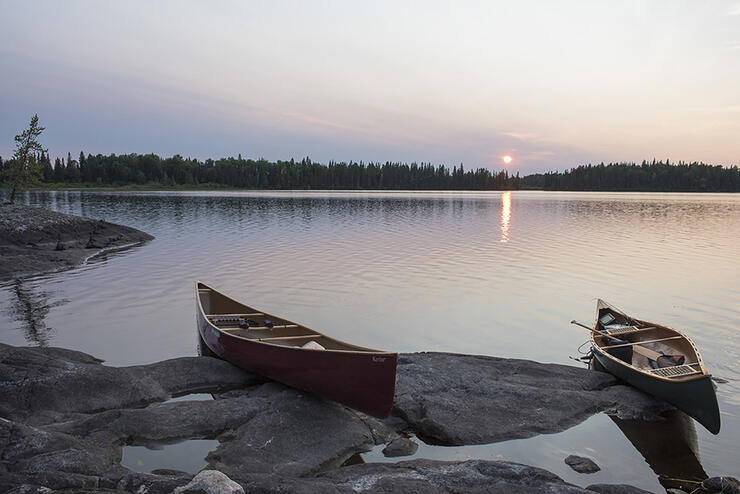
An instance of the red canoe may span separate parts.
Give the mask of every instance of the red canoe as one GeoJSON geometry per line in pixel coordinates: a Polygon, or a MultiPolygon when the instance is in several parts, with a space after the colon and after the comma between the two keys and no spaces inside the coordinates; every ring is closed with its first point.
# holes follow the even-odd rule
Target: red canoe
{"type": "Polygon", "coordinates": [[[326,336],[306,327],[237,302],[201,282],[197,282],[197,320],[200,336],[209,349],[218,356],[244,369],[296,388],[312,392],[322,397],[336,401],[358,410],[380,418],[388,416],[393,405],[397,359],[397,354],[352,345],[326,336]]]}

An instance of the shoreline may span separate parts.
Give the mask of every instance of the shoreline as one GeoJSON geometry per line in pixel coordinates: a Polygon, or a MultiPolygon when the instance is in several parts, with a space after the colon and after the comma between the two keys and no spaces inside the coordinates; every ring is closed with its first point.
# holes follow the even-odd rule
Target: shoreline
{"type": "Polygon", "coordinates": [[[143,185],[134,184],[113,186],[104,186],[93,184],[65,184],[55,183],[42,186],[29,187],[27,191],[94,192],[248,192],[271,193],[283,192],[306,193],[450,193],[478,193],[527,192],[545,192],[597,194],[630,194],[705,195],[733,195],[740,194],[740,192],[696,191],[627,190],[602,190],[552,189],[529,187],[521,187],[517,189],[358,189],[265,189],[232,187],[215,184],[204,184],[203,186],[183,185],[168,186],[143,184],[143,185]]]}
{"type": "Polygon", "coordinates": [[[95,257],[108,252],[130,248],[154,240],[153,236],[133,228],[104,221],[59,213],[47,209],[22,205],[0,204],[0,280],[31,276],[44,273],[61,271],[85,264],[95,257]]]}
{"type": "MultiPolygon", "coordinates": [[[[516,359],[444,353],[400,354],[394,410],[389,418],[379,419],[244,371],[223,360],[205,356],[181,357],[138,366],[110,367],[87,353],[56,347],[22,347],[0,344],[0,492],[57,492],[156,493],[182,492],[191,482],[226,483],[236,492],[276,492],[287,493],[326,492],[447,493],[514,492],[575,494],[612,493],[642,494],[650,492],[628,484],[594,484],[579,488],[546,469],[500,459],[445,461],[416,458],[404,461],[418,446],[409,435],[444,446],[487,444],[566,430],[597,413],[656,421],[670,406],[617,381],[613,376],[581,368],[516,359]],[[218,439],[217,445],[205,457],[206,466],[199,473],[173,470],[132,471],[121,464],[123,447],[172,444],[195,439],[218,439]],[[355,463],[351,458],[384,445],[384,456],[397,458],[396,463],[355,463]],[[211,393],[213,400],[181,399],[188,394],[211,393]]],[[[599,466],[574,451],[557,453],[588,483],[588,472],[599,466]]],[[[686,492],[713,493],[720,490],[696,490],[699,480],[686,492]]]]}

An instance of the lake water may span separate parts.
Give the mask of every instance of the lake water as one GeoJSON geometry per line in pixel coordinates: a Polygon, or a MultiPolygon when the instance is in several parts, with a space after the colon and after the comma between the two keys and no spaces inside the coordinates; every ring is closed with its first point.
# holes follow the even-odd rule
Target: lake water
{"type": "MultiPolygon", "coordinates": [[[[302,192],[174,192],[170,193],[32,192],[20,197],[25,203],[132,226],[157,237],[145,246],[107,254],[73,270],[0,283],[0,341],[17,345],[52,345],[78,349],[105,359],[109,365],[137,364],[197,353],[194,313],[194,281],[198,279],[242,301],[352,343],[401,352],[440,351],[513,357],[572,365],[579,345],[587,340],[585,331],[569,324],[571,318],[591,324],[598,296],[637,316],[687,331],[701,351],[708,368],[720,379],[717,390],[723,425],[718,437],[696,427],[702,468],[710,475],[740,473],[740,196],[728,194],[686,194],[495,192],[353,193],[302,192]],[[30,324],[30,306],[36,323],[30,324]]],[[[607,474],[656,491],[656,477],[613,422],[602,415],[559,435],[535,439],[550,448],[595,457],[607,474]]],[[[491,446],[496,454],[547,468],[580,486],[598,481],[599,475],[574,477],[561,458],[551,462],[533,448],[491,446]]],[[[487,457],[483,446],[464,449],[421,449],[429,457],[469,455],[487,457]]]]}

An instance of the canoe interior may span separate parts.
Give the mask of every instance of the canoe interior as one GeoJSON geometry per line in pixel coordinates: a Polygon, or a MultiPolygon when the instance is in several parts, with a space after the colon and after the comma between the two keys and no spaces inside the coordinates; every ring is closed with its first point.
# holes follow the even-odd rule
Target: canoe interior
{"type": "Polygon", "coordinates": [[[609,343],[614,344],[612,339],[595,333],[591,334],[592,344],[606,356],[636,371],[660,380],[679,382],[705,378],[708,374],[697,348],[685,335],[671,328],[650,322],[631,318],[600,299],[597,304],[596,322],[594,327],[600,331],[605,331],[627,343],[636,343],[642,348],[669,355],[681,355],[685,358],[685,362],[680,368],[664,370],[664,369],[655,370],[648,357],[638,351],[633,351],[630,361],[621,360],[613,355],[614,350],[608,351],[609,343]],[[614,319],[609,325],[621,325],[629,327],[609,330],[601,322],[603,317],[610,314],[614,319]]]}
{"type": "Polygon", "coordinates": [[[323,350],[332,350],[356,352],[383,353],[382,351],[354,345],[329,337],[307,327],[277,316],[263,312],[234,300],[211,288],[199,281],[198,285],[198,295],[202,311],[209,323],[232,336],[260,342],[265,344],[312,349],[319,351],[323,350]],[[249,328],[241,327],[245,320],[249,320],[249,328]],[[310,345],[311,341],[321,346],[310,345]]]}

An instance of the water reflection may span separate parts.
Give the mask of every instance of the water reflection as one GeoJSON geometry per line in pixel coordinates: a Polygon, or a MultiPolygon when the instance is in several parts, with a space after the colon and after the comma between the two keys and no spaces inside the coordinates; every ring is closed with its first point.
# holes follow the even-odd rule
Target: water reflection
{"type": "Polygon", "coordinates": [[[198,439],[191,439],[172,444],[151,445],[147,446],[133,445],[123,446],[122,451],[121,465],[137,472],[150,472],[161,469],[172,469],[195,474],[207,466],[206,456],[220,445],[218,440],[198,439]]]}
{"type": "Polygon", "coordinates": [[[509,241],[509,229],[511,217],[511,191],[506,191],[501,194],[501,237],[500,242],[504,243],[509,241]]]}
{"type": "Polygon", "coordinates": [[[47,326],[45,319],[50,310],[55,307],[69,303],[66,299],[51,302],[52,292],[43,290],[35,290],[29,281],[22,279],[16,279],[10,286],[8,291],[12,296],[9,309],[6,311],[7,315],[20,324],[24,331],[26,341],[43,347],[48,346],[54,329],[47,326]]]}
{"type": "Polygon", "coordinates": [[[697,436],[694,421],[684,413],[677,410],[664,415],[665,420],[657,421],[625,420],[610,416],[613,421],[645,459],[649,466],[658,476],[660,482],[666,489],[675,488],[689,492],[696,488],[696,483],[706,479],[707,475],[702,466],[699,456],[697,436]]]}

